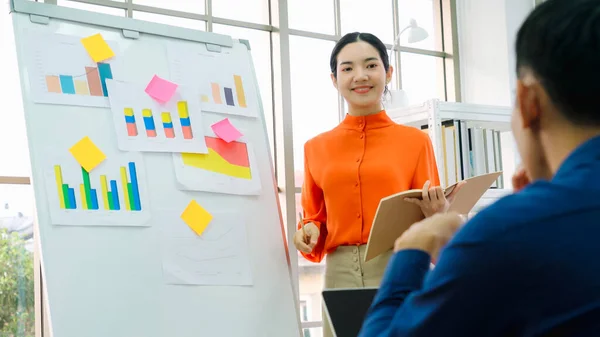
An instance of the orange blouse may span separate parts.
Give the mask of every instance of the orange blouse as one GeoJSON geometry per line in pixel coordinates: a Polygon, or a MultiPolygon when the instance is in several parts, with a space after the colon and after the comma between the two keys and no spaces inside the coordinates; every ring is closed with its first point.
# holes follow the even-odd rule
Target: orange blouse
{"type": "Polygon", "coordinates": [[[380,199],[399,192],[422,187],[426,181],[430,180],[433,187],[439,185],[439,178],[432,144],[427,134],[415,128],[397,124],[388,117],[384,110],[376,114],[359,117],[347,115],[340,125],[309,140],[304,146],[304,172],[305,176],[302,192],[303,223],[313,222],[321,230],[318,243],[310,254],[302,253],[304,257],[313,262],[320,262],[326,254],[333,251],[340,245],[361,245],[367,242],[373,221],[380,199]]]}

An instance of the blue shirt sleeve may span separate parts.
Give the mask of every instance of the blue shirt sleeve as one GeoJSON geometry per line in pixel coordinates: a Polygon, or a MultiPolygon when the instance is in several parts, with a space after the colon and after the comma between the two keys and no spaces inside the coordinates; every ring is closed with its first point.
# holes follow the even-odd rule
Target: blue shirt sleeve
{"type": "Polygon", "coordinates": [[[510,324],[507,312],[515,313],[518,299],[513,295],[518,288],[524,285],[517,280],[528,277],[511,256],[503,243],[507,240],[494,240],[495,233],[485,228],[494,228],[493,224],[481,220],[467,224],[443,251],[435,268],[428,272],[430,257],[426,252],[415,250],[405,250],[396,253],[390,260],[378,292],[364,321],[359,337],[398,337],[409,336],[413,337],[448,336],[491,336],[510,332],[505,330],[510,324]]]}

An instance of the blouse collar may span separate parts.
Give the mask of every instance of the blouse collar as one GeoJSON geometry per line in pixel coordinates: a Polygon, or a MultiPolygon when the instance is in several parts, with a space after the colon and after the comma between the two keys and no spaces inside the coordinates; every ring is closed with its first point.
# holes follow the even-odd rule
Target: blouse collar
{"type": "Polygon", "coordinates": [[[385,110],[383,110],[377,113],[365,116],[354,116],[347,114],[344,119],[340,124],[343,128],[352,129],[373,129],[380,128],[388,126],[395,124],[388,116],[385,110]]]}

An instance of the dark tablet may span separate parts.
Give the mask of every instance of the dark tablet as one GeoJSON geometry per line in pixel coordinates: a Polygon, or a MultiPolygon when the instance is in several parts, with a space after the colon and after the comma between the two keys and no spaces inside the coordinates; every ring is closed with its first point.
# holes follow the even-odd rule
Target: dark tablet
{"type": "Polygon", "coordinates": [[[377,292],[378,288],[357,288],[355,289],[328,289],[323,291],[322,294],[327,316],[334,332],[334,336],[339,337],[357,337],[359,333],[368,310],[377,292]]]}

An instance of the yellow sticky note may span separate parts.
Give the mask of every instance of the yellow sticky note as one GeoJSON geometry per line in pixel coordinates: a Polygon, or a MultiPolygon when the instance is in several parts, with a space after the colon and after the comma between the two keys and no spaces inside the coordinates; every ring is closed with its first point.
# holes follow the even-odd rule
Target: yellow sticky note
{"type": "Polygon", "coordinates": [[[86,136],[69,149],[70,152],[81,166],[88,172],[90,172],[102,162],[106,159],[105,154],[94,144],[90,138],[86,136]]]}
{"type": "Polygon", "coordinates": [[[214,217],[194,200],[192,200],[181,215],[182,220],[199,236],[202,234],[214,217]]]}
{"type": "Polygon", "coordinates": [[[103,38],[101,34],[97,34],[84,38],[81,41],[83,45],[87,51],[94,62],[101,62],[110,58],[114,57],[114,53],[110,47],[107,43],[103,38]]]}

